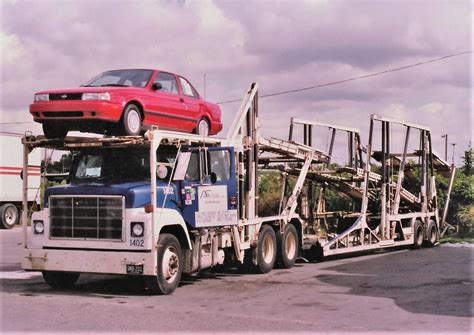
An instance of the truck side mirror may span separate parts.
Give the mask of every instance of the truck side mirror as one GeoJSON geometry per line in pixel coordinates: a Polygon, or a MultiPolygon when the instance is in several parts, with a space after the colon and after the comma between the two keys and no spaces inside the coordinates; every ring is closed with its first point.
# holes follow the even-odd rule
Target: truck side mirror
{"type": "Polygon", "coordinates": [[[154,84],[153,82],[151,89],[155,91],[159,90],[163,88],[162,84],[159,82],[155,82],[154,84]]]}
{"type": "Polygon", "coordinates": [[[211,172],[210,176],[210,180],[212,184],[215,184],[217,180],[217,175],[213,172],[211,172]]]}

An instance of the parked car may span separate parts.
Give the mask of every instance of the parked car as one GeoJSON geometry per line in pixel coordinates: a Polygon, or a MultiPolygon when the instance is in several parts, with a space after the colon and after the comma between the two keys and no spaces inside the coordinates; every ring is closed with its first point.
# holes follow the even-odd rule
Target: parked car
{"type": "Polygon", "coordinates": [[[34,96],[34,101],[30,106],[30,112],[36,122],[42,123],[43,130],[46,137],[51,138],[64,138],[70,130],[89,131],[117,135],[138,135],[143,130],[152,125],[157,126],[162,129],[195,133],[204,136],[217,134],[222,128],[221,117],[221,111],[218,105],[203,100],[197,91],[189,81],[182,76],[160,70],[140,69],[124,69],[104,72],[78,88],[72,89],[57,89],[37,92],[34,96]]]}

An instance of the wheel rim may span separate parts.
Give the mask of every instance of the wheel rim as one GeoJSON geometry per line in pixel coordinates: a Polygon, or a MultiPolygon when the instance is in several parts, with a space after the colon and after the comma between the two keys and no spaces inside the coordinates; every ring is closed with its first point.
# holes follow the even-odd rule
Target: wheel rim
{"type": "Polygon", "coordinates": [[[423,243],[423,236],[421,227],[417,229],[417,244],[420,245],[423,243]]]}
{"type": "Polygon", "coordinates": [[[12,207],[11,206],[7,208],[4,213],[5,222],[10,226],[14,225],[17,219],[17,214],[16,210],[12,207]]]}
{"type": "Polygon", "coordinates": [[[208,136],[209,134],[209,127],[206,121],[204,120],[200,120],[198,126],[198,134],[202,136],[208,136]]]}
{"type": "Polygon", "coordinates": [[[263,241],[262,255],[265,263],[269,264],[271,263],[273,259],[274,249],[274,244],[272,238],[270,234],[266,235],[263,241]]]}
{"type": "Polygon", "coordinates": [[[163,256],[162,265],[162,269],[164,278],[168,283],[172,283],[176,278],[179,272],[179,259],[178,254],[176,248],[175,248],[171,246],[166,249],[166,250],[163,256]]]}
{"type": "Polygon", "coordinates": [[[289,233],[291,234],[287,234],[285,240],[285,253],[288,259],[290,259],[290,260],[294,258],[296,251],[296,239],[294,235],[295,234],[289,233]]]}
{"type": "Polygon", "coordinates": [[[130,110],[127,116],[127,123],[130,130],[130,131],[137,134],[140,128],[140,116],[138,112],[134,109],[133,109],[131,110],[130,110]]]}

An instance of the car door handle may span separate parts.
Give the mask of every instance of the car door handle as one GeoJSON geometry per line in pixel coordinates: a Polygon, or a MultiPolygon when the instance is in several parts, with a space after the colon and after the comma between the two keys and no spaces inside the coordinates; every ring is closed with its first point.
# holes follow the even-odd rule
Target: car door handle
{"type": "Polygon", "coordinates": [[[179,101],[183,103],[184,103],[184,99],[182,98],[180,98],[179,101]]]}

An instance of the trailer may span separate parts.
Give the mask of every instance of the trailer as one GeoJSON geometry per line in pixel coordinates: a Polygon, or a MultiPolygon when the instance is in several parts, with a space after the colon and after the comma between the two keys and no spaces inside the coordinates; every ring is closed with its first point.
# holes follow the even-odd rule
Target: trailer
{"type": "MultiPolygon", "coordinates": [[[[0,229],[12,229],[19,221],[22,202],[22,190],[23,148],[22,141],[23,134],[1,131],[0,134],[0,147],[2,148],[0,156],[0,229]]],[[[27,165],[28,174],[30,177],[30,187],[27,192],[27,201],[29,209],[39,199],[39,189],[41,174],[40,168],[41,162],[41,153],[38,149],[34,154],[32,154],[27,165]]]]}
{"type": "MultiPolygon", "coordinates": [[[[265,138],[260,135],[258,107],[258,84],[252,83],[246,93],[226,138],[207,137],[152,129],[143,136],[108,137],[100,138],[69,137],[57,140],[31,136],[24,136],[24,166],[28,166],[28,153],[41,148],[69,150],[74,154],[69,184],[48,188],[45,192],[44,207],[33,214],[31,228],[27,227],[27,216],[23,213],[24,243],[22,266],[25,270],[42,271],[45,281],[52,287],[71,287],[82,273],[98,273],[143,276],[150,292],[169,295],[178,287],[182,273],[192,273],[221,264],[240,264],[253,271],[267,273],[277,266],[291,269],[298,257],[315,258],[329,255],[399,246],[434,246],[442,228],[438,213],[434,172],[436,168],[452,175],[454,170],[432,153],[429,128],[372,115],[368,146],[364,147],[356,129],[296,119],[291,120],[289,140],[265,138]],[[273,215],[258,216],[259,176],[270,169],[281,175],[282,185],[279,211],[273,215]],[[392,153],[388,128],[395,123],[405,127],[408,135],[411,129],[419,130],[421,150],[414,153],[392,153]],[[348,133],[349,165],[335,169],[330,163],[335,134],[338,130],[348,133]],[[407,166],[407,157],[413,154],[418,158],[421,171],[420,193],[416,196],[403,186],[403,176],[407,166]],[[350,211],[326,211],[325,196],[332,188],[354,200],[350,211]],[[331,148],[328,152],[316,148],[311,141],[315,126],[328,128],[333,132],[331,148]],[[377,122],[382,124],[382,151],[374,151],[372,143],[377,122]],[[303,142],[294,141],[297,125],[303,125],[303,142]],[[381,161],[381,173],[372,172],[371,159],[381,161]]],[[[23,178],[23,190],[28,189],[28,178],[23,178]]]]}

